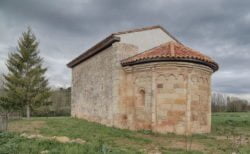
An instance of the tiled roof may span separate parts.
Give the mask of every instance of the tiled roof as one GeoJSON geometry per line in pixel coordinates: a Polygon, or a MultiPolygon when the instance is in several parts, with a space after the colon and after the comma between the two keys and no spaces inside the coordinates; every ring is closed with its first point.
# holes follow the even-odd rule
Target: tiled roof
{"type": "Polygon", "coordinates": [[[199,52],[185,46],[177,42],[173,41],[166,43],[154,48],[138,54],[134,56],[128,58],[121,61],[122,66],[125,66],[138,64],[150,62],[163,61],[181,61],[197,63],[202,64],[208,66],[214,70],[214,71],[218,70],[218,64],[209,57],[199,52]]]}

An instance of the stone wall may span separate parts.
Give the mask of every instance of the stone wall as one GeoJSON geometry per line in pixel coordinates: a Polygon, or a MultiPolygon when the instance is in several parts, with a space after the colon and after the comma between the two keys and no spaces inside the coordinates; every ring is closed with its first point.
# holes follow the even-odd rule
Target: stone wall
{"type": "Polygon", "coordinates": [[[181,67],[176,66],[166,65],[155,69],[155,84],[156,88],[155,89],[156,115],[156,119],[154,127],[155,131],[160,132],[174,132],[182,135],[185,131],[187,122],[186,116],[187,104],[187,76],[186,69],[181,67]]]}
{"type": "Polygon", "coordinates": [[[113,46],[116,56],[113,69],[114,78],[113,83],[113,94],[114,98],[113,115],[114,118],[113,125],[119,128],[122,128],[133,129],[133,125],[132,122],[134,122],[133,118],[133,114],[129,114],[134,112],[133,111],[133,101],[129,99],[131,98],[128,96],[126,100],[126,104],[121,103],[120,101],[121,101],[120,97],[123,95],[126,88],[126,84],[124,86],[120,86],[125,83],[130,83],[125,81],[125,80],[129,79],[124,77],[126,77],[126,73],[120,63],[121,60],[132,56],[139,53],[138,48],[139,47],[130,44],[122,43],[115,43],[113,46]],[[131,105],[128,104],[132,103],[131,104],[131,105]]]}
{"type": "Polygon", "coordinates": [[[190,118],[190,132],[194,132],[193,133],[197,132],[202,133],[206,133],[211,131],[211,83],[211,79],[210,77],[211,73],[203,70],[195,69],[189,75],[189,95],[191,103],[190,110],[191,111],[190,118]]]}
{"type": "Polygon", "coordinates": [[[113,103],[113,68],[115,60],[115,53],[112,46],[111,46],[93,57],[90,58],[78,65],[72,69],[72,92],[71,115],[74,117],[87,119],[88,120],[97,122],[108,125],[112,125],[113,121],[113,107],[112,109],[113,103]]]}
{"type": "Polygon", "coordinates": [[[71,114],[73,117],[82,118],[107,125],[134,130],[146,129],[162,133],[171,132],[179,134],[202,133],[210,132],[211,126],[211,78],[212,70],[208,67],[197,64],[181,62],[166,62],[152,63],[129,66],[123,68],[120,63],[120,60],[134,55],[139,52],[137,47],[133,45],[117,42],[110,47],[73,68],[72,75],[72,108],[71,114]]]}
{"type": "Polygon", "coordinates": [[[126,75],[125,79],[121,85],[120,89],[123,89],[123,93],[120,96],[120,103],[123,104],[123,108],[127,109],[127,114],[123,112],[123,117],[133,117],[131,118],[125,118],[123,122],[124,126],[129,125],[133,129],[150,129],[156,132],[166,133],[167,132],[171,132],[179,134],[202,133],[210,132],[211,122],[211,105],[210,100],[211,94],[210,79],[212,71],[211,69],[202,65],[180,62],[162,62],[160,63],[143,64],[125,68],[126,75]],[[141,91],[145,92],[145,95],[142,95],[141,91]]]}
{"type": "Polygon", "coordinates": [[[124,72],[120,63],[120,60],[134,55],[138,53],[138,49],[136,46],[117,42],[110,47],[83,62],[76,66],[72,70],[72,86],[71,109],[71,116],[79,118],[83,118],[88,120],[98,122],[110,126],[114,125],[119,126],[119,125],[115,123],[119,123],[117,119],[122,115],[121,113],[123,109],[119,106],[118,102],[119,98],[119,84],[123,77],[125,72],[124,72]]]}

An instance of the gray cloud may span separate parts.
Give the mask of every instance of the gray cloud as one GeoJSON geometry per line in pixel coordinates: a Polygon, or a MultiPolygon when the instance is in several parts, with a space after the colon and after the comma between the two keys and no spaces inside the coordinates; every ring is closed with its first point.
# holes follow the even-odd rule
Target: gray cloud
{"type": "Polygon", "coordinates": [[[27,26],[31,26],[40,42],[41,57],[44,57],[45,65],[48,69],[47,75],[50,81],[51,85],[64,86],[70,85],[70,79],[71,75],[70,71],[65,64],[110,33],[126,29],[142,27],[160,24],[173,34],[182,42],[188,46],[201,51],[217,60],[220,65],[220,70],[213,77],[213,90],[218,91],[232,93],[250,93],[250,61],[250,34],[250,1],[220,0],[212,0],[208,1],[192,0],[183,1],[179,0],[150,0],[146,1],[140,0],[135,1],[131,0],[74,0],[70,1],[66,0],[55,0],[51,1],[47,0],[40,1],[26,0],[0,0],[0,7],[0,71],[7,69],[3,66],[8,54],[16,45],[18,39],[27,26]]]}

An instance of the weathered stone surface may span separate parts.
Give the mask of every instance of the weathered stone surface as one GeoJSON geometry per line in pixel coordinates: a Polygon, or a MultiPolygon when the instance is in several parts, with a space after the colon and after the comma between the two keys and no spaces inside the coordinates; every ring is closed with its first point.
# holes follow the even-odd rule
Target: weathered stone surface
{"type": "Polygon", "coordinates": [[[211,84],[210,80],[212,72],[210,68],[203,65],[183,62],[168,62],[150,63],[131,66],[121,67],[120,60],[129,57],[138,53],[137,47],[128,44],[120,43],[114,43],[111,47],[91,58],[73,68],[72,80],[72,116],[89,120],[112,126],[134,130],[147,129],[162,133],[171,132],[179,134],[202,133],[206,133],[210,131],[211,125],[211,106],[210,102],[211,98],[211,84]]]}
{"type": "Polygon", "coordinates": [[[126,80],[120,86],[125,87],[123,93],[120,97],[120,103],[124,103],[126,99],[125,95],[129,93],[131,98],[134,96],[134,104],[137,104],[141,99],[138,100],[139,94],[139,90],[142,89],[145,91],[145,107],[141,106],[140,108],[134,108],[134,119],[135,129],[149,129],[147,128],[143,128],[143,122],[146,124],[151,123],[151,129],[156,132],[166,133],[167,132],[173,132],[179,134],[202,133],[210,132],[211,117],[210,119],[211,112],[210,105],[210,78],[213,71],[209,68],[201,65],[182,62],[169,63],[163,62],[161,63],[143,64],[125,68],[126,74],[123,74],[124,78],[129,75],[130,80],[126,80]],[[145,111],[147,115],[151,115],[152,118],[145,119],[145,111]],[[133,90],[133,96],[131,95],[133,90]],[[144,113],[142,110],[144,107],[144,113]],[[144,117],[144,121],[141,119],[144,117]]]}
{"type": "Polygon", "coordinates": [[[112,120],[113,116],[112,112],[113,92],[112,93],[113,87],[113,82],[112,78],[113,68],[114,59],[115,55],[112,48],[109,48],[94,57],[87,60],[83,63],[77,66],[72,69],[72,93],[71,116],[79,118],[84,118],[93,121],[98,122],[109,125],[112,125],[112,120]]]}

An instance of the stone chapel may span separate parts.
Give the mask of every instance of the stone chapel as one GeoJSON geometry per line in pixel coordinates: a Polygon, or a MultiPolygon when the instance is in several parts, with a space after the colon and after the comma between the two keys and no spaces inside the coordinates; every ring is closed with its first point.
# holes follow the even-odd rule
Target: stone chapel
{"type": "Polygon", "coordinates": [[[186,46],[179,41],[161,26],[154,26],[149,27],[114,33],[109,36],[92,47],[66,65],[72,69],[71,117],[82,118],[91,121],[114,127],[133,130],[151,130],[154,132],[165,133],[170,132],[178,134],[203,133],[208,133],[211,129],[211,75],[218,70],[218,64],[211,58],[197,51],[186,46]]]}

